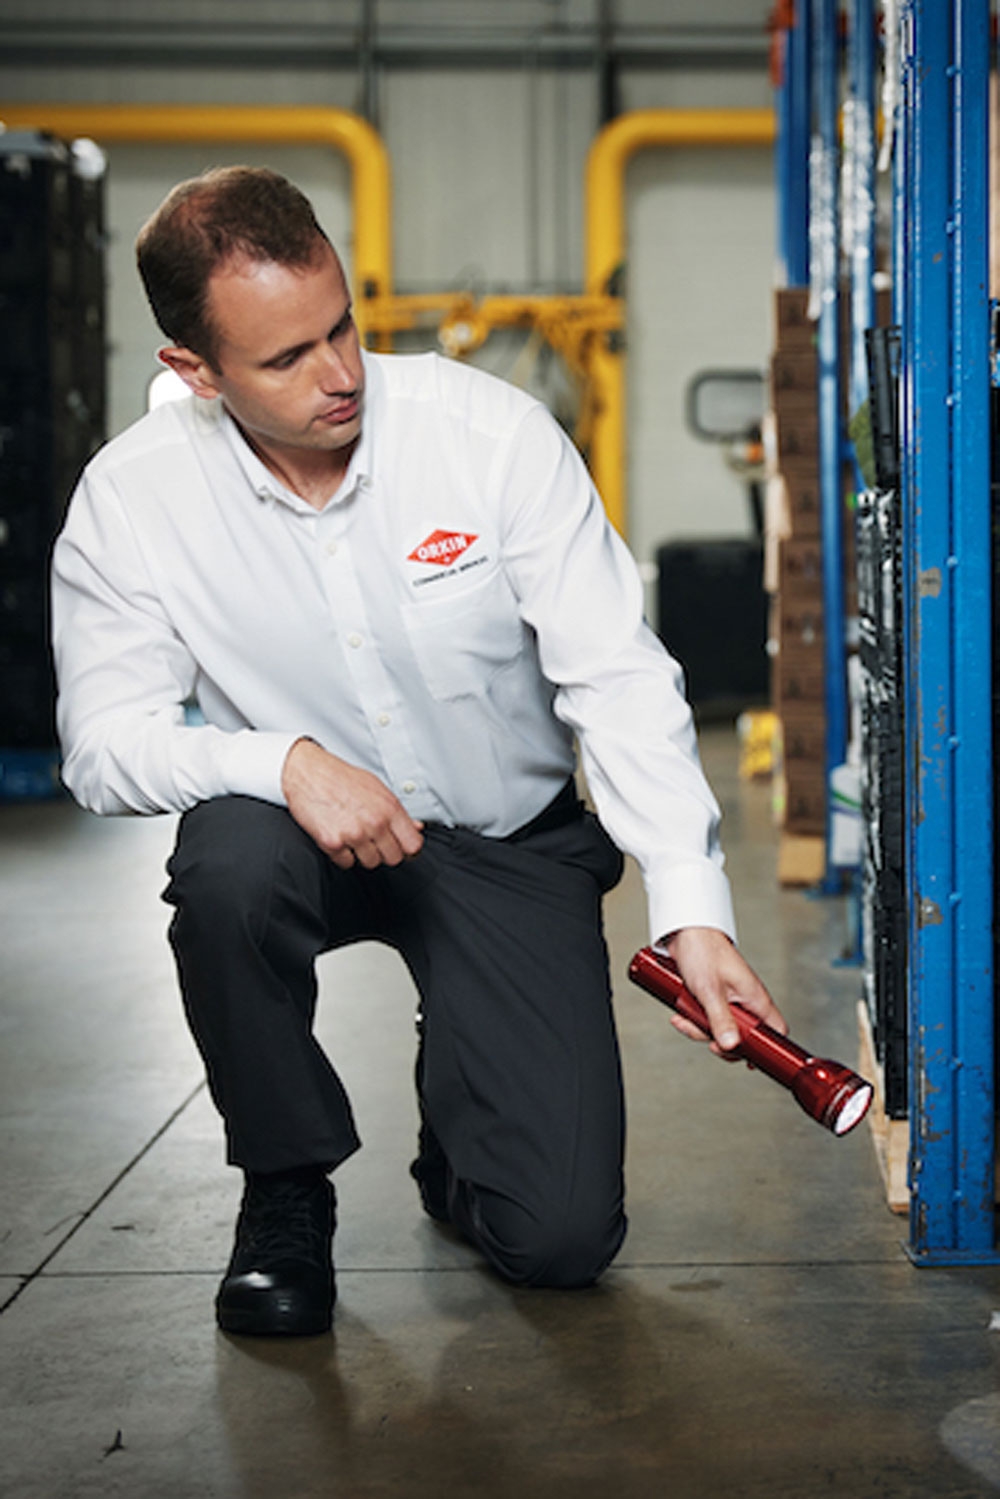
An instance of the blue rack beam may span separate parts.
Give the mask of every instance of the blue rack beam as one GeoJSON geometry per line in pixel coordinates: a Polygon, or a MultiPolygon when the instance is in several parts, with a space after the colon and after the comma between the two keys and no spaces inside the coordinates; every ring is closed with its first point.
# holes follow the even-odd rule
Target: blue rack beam
{"type": "Polygon", "coordinates": [[[988,73],[990,48],[988,0],[905,0],[903,18],[902,168],[897,177],[897,278],[901,283],[906,759],[910,944],[911,1256],[917,1264],[996,1263],[994,1180],[996,1146],[993,969],[993,804],[988,264],[988,73]]]}
{"type": "Polygon", "coordinates": [[[60,797],[65,794],[60,779],[60,757],[58,749],[11,749],[0,747],[0,803],[15,801],[31,801],[60,797]]]}

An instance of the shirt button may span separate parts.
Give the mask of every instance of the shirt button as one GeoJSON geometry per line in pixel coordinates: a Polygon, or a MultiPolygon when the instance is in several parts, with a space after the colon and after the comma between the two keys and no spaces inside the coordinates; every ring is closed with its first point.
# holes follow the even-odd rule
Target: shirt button
{"type": "Polygon", "coordinates": [[[403,792],[407,794],[412,794],[416,789],[416,784],[412,781],[408,780],[403,783],[402,788],[403,792]]]}
{"type": "Polygon", "coordinates": [[[383,712],[378,715],[377,721],[380,726],[385,727],[391,723],[391,716],[387,713],[383,712]]]}
{"type": "Polygon", "coordinates": [[[363,643],[363,639],[361,635],[355,632],[353,632],[347,636],[347,643],[353,648],[359,648],[363,643]]]}
{"type": "Polygon", "coordinates": [[[331,541],[326,544],[325,550],[329,556],[335,556],[338,549],[338,545],[336,541],[331,541]]]}

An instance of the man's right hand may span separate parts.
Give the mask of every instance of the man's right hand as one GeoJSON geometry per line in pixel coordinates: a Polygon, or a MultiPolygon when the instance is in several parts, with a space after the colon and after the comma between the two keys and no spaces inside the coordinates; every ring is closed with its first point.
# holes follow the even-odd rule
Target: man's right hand
{"type": "Polygon", "coordinates": [[[293,744],[286,757],[282,773],[282,788],[291,815],[340,869],[349,869],[356,862],[369,869],[384,865],[395,866],[418,852],[423,845],[422,823],[413,820],[393,793],[375,776],[332,755],[311,739],[299,739],[293,744]]]}

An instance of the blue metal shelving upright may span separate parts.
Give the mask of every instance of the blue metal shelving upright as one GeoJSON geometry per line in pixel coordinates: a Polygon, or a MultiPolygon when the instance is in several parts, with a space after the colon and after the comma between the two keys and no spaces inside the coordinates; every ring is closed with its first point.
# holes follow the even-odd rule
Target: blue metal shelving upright
{"type": "Polygon", "coordinates": [[[989,0],[904,0],[902,15],[903,86],[895,196],[895,278],[902,331],[902,423],[904,564],[907,876],[909,906],[911,1255],[920,1264],[997,1263],[995,1232],[994,895],[988,257],[988,132],[989,0]]]}
{"type": "MultiPolygon", "coordinates": [[[[819,462],[824,624],[825,715],[825,770],[828,789],[832,772],[846,760],[848,728],[844,578],[844,526],[842,396],[840,361],[840,82],[839,0],[813,0],[815,123],[811,247],[811,283],[819,302],[818,357],[819,462]]],[[[840,888],[840,878],[830,867],[832,800],[827,792],[827,871],[822,887],[831,894],[840,888]]]]}
{"type": "Polygon", "coordinates": [[[856,412],[868,396],[865,331],[875,325],[876,219],[875,187],[876,143],[874,96],[875,68],[875,33],[874,0],[853,0],[849,34],[849,91],[852,110],[851,235],[847,249],[850,261],[851,307],[851,329],[849,375],[849,412],[856,412]]]}
{"type": "Polygon", "coordinates": [[[777,93],[777,121],[776,162],[779,252],[783,271],[783,284],[790,287],[805,286],[809,283],[809,220],[810,216],[809,171],[812,110],[811,38],[812,32],[810,3],[795,6],[791,24],[785,28],[781,41],[780,72],[777,93]]]}

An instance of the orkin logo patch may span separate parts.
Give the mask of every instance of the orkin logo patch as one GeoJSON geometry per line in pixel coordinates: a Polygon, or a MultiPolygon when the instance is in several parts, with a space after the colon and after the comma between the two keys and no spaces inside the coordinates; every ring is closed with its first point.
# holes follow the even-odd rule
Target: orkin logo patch
{"type": "Polygon", "coordinates": [[[464,532],[452,532],[438,529],[433,532],[408,555],[408,560],[440,566],[452,563],[479,538],[475,534],[464,532]]]}

